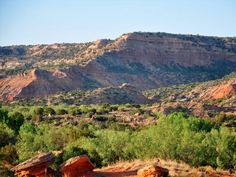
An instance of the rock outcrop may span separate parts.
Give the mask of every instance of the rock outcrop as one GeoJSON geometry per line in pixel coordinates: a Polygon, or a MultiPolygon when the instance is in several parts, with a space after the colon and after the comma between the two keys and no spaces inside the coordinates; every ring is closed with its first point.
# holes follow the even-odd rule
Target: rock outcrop
{"type": "Polygon", "coordinates": [[[213,118],[217,115],[223,113],[231,116],[236,115],[236,74],[232,74],[224,78],[217,80],[200,83],[193,85],[194,84],[186,85],[182,85],[171,87],[161,88],[147,91],[144,95],[148,97],[154,101],[160,103],[153,106],[153,112],[157,112],[160,111],[166,114],[173,112],[186,112],[195,116],[200,117],[209,117],[213,118]]]}
{"type": "Polygon", "coordinates": [[[208,88],[205,92],[200,95],[201,99],[206,100],[211,100],[225,98],[234,94],[236,94],[236,78],[229,80],[221,83],[218,85],[208,88]]]}
{"type": "Polygon", "coordinates": [[[54,177],[54,172],[53,170],[49,168],[50,163],[54,160],[54,157],[52,153],[42,153],[26,161],[19,164],[13,168],[12,169],[17,177],[33,177],[31,176],[38,177],[54,177]]]}
{"type": "Polygon", "coordinates": [[[86,89],[87,85],[82,83],[91,83],[89,88],[97,87],[99,86],[96,82],[86,76],[78,70],[76,71],[72,68],[65,72],[56,70],[57,71],[48,71],[37,69],[35,69],[30,72],[24,74],[20,74],[2,79],[0,79],[0,101],[11,101],[15,99],[29,98],[42,98],[55,93],[63,91],[67,91],[77,89],[77,88],[86,89]]]}
{"type": "Polygon", "coordinates": [[[169,173],[169,170],[155,165],[149,165],[151,166],[147,166],[139,170],[138,171],[137,173],[138,177],[167,177],[169,173]]]}
{"type": "Polygon", "coordinates": [[[19,74],[15,76],[6,78],[0,80],[0,100],[11,101],[18,95],[21,93],[22,89],[27,88],[28,85],[36,79],[34,72],[33,70],[32,72],[31,72],[27,74],[19,74]]]}
{"type": "Polygon", "coordinates": [[[166,161],[159,159],[155,159],[142,161],[140,160],[136,160],[129,162],[120,162],[116,164],[110,165],[106,167],[94,169],[94,167],[87,156],[85,155],[74,157],[68,160],[61,165],[61,174],[59,174],[59,171],[56,173],[48,167],[54,158],[52,153],[42,153],[16,166],[12,169],[17,177],[54,177],[58,176],[67,177],[167,177],[168,175],[173,176],[194,176],[198,177],[203,176],[228,177],[234,177],[236,173],[230,174],[229,172],[220,170],[215,171],[215,170],[207,168],[208,169],[199,169],[191,167],[189,165],[182,163],[178,163],[174,161],[166,161]]]}
{"type": "Polygon", "coordinates": [[[76,177],[85,176],[86,174],[86,173],[90,172],[95,168],[93,164],[90,161],[88,157],[89,156],[83,155],[81,156],[74,157],[68,160],[64,163],[61,165],[61,169],[63,177],[76,177]]]}

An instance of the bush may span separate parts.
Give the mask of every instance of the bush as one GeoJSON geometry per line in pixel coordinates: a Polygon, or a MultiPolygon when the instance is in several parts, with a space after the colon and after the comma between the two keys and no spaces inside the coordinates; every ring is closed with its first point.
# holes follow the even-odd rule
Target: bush
{"type": "Polygon", "coordinates": [[[8,127],[7,128],[6,124],[0,123],[0,147],[3,147],[11,143],[13,144],[15,141],[14,131],[8,127]]]}
{"type": "Polygon", "coordinates": [[[231,133],[231,131],[229,129],[225,128],[221,128],[220,131],[214,133],[212,131],[214,139],[215,138],[217,143],[216,145],[217,159],[216,157],[217,166],[221,168],[228,169],[236,169],[236,133],[231,133]],[[214,137],[215,134],[216,137],[214,137]]]}
{"type": "Polygon", "coordinates": [[[43,116],[44,110],[42,107],[37,107],[33,109],[33,114],[36,115],[43,116]]]}
{"type": "Polygon", "coordinates": [[[89,156],[89,157],[92,163],[97,167],[101,167],[102,165],[102,159],[99,155],[96,148],[97,148],[94,140],[94,136],[93,138],[89,138],[81,137],[80,138],[73,142],[67,145],[64,149],[65,152],[70,151],[71,151],[71,149],[77,148],[81,150],[83,152],[80,154],[85,153],[89,156]]]}
{"type": "Polygon", "coordinates": [[[61,109],[57,109],[56,112],[57,115],[63,115],[68,114],[68,111],[64,109],[60,108],[61,109]]]}
{"type": "Polygon", "coordinates": [[[10,129],[14,130],[17,135],[18,132],[20,127],[23,123],[24,121],[24,117],[21,113],[17,112],[13,112],[9,113],[8,111],[1,108],[0,109],[0,123],[6,124],[10,129]]]}
{"type": "Polygon", "coordinates": [[[18,158],[16,150],[13,144],[9,144],[5,146],[0,148],[0,159],[9,162],[7,163],[11,163],[11,164],[15,162],[17,159],[18,158]]]}
{"type": "Polygon", "coordinates": [[[130,141],[130,133],[127,131],[123,131],[104,130],[102,131],[98,131],[97,133],[97,137],[95,141],[95,144],[98,155],[100,156],[102,160],[102,164],[105,165],[119,161],[124,160],[128,160],[130,159],[129,154],[129,152],[127,152],[127,145],[130,141]]]}
{"type": "Polygon", "coordinates": [[[56,113],[54,109],[49,107],[46,107],[44,111],[44,115],[49,116],[57,114],[56,113]]]}
{"type": "Polygon", "coordinates": [[[71,143],[84,136],[87,137],[93,137],[93,135],[90,130],[86,127],[66,126],[58,128],[56,127],[52,127],[48,124],[41,124],[37,126],[32,124],[25,124],[20,128],[19,135],[19,140],[16,145],[20,160],[24,160],[30,157],[31,157],[38,151],[46,152],[54,150],[61,150],[66,146],[71,143]]]}
{"type": "Polygon", "coordinates": [[[96,113],[99,114],[106,114],[110,112],[114,109],[117,109],[115,107],[111,107],[110,104],[104,104],[100,106],[98,106],[97,110],[96,108],[96,113]]]}
{"type": "Polygon", "coordinates": [[[12,172],[9,170],[9,166],[11,166],[18,157],[15,149],[14,144],[16,140],[15,136],[15,132],[11,129],[5,124],[4,123],[0,123],[0,176],[13,176],[12,172]]]}
{"type": "Polygon", "coordinates": [[[117,111],[119,106],[120,105],[110,105],[111,111],[117,111]]]}
{"type": "Polygon", "coordinates": [[[38,123],[42,121],[42,118],[44,114],[44,109],[41,107],[33,107],[31,111],[31,115],[32,121],[38,123]]]}
{"type": "Polygon", "coordinates": [[[9,118],[8,115],[8,111],[6,109],[0,108],[0,122],[3,123],[7,123],[9,118]]]}
{"type": "MultiPolygon", "coordinates": [[[[167,116],[161,116],[156,124],[134,130],[113,121],[106,121],[107,125],[103,124],[106,129],[102,129],[100,124],[79,123],[77,126],[68,125],[61,127],[54,127],[49,124],[39,124],[41,125],[25,124],[20,127],[19,138],[16,145],[20,161],[32,156],[38,151],[46,152],[53,150],[64,150],[64,154],[63,158],[66,159],[72,156],[87,153],[94,163],[98,165],[105,165],[122,160],[144,159],[157,158],[179,160],[187,163],[193,166],[209,165],[226,169],[236,169],[236,136],[235,129],[216,125],[206,120],[192,117],[184,113],[174,113],[167,116]]],[[[8,129],[0,130],[3,134],[1,142],[5,145],[11,140],[11,131],[8,129]],[[10,139],[4,141],[5,135],[9,135],[10,139]]],[[[98,119],[105,120],[102,116],[98,119]]]]}
{"type": "Polygon", "coordinates": [[[97,115],[93,117],[94,120],[104,122],[108,120],[108,117],[104,115],[97,115]]]}
{"type": "Polygon", "coordinates": [[[180,160],[194,166],[209,165],[216,167],[220,167],[228,169],[231,168],[235,168],[235,156],[232,150],[236,150],[235,143],[235,134],[227,128],[227,136],[226,141],[222,140],[223,134],[222,129],[216,126],[208,121],[191,117],[189,117],[185,114],[181,113],[175,113],[170,115],[165,118],[160,119],[157,125],[152,126],[147,129],[135,134],[131,142],[134,145],[132,149],[135,158],[148,158],[159,157],[165,159],[171,159],[180,160]],[[219,152],[221,146],[223,146],[222,151],[219,152]],[[222,157],[227,158],[222,160],[222,157]],[[223,151],[226,152],[224,155],[223,151]],[[221,162],[222,164],[218,163],[221,162]]]}
{"type": "Polygon", "coordinates": [[[24,122],[24,117],[21,113],[17,112],[13,112],[15,113],[10,113],[9,116],[9,122],[6,124],[17,133],[18,133],[19,130],[21,126],[24,122]]]}
{"type": "Polygon", "coordinates": [[[78,107],[74,106],[76,107],[72,106],[74,107],[70,107],[68,111],[69,114],[74,116],[82,114],[81,113],[81,111],[78,107]]]}
{"type": "Polygon", "coordinates": [[[91,106],[86,105],[82,105],[78,108],[80,109],[82,113],[87,114],[85,113],[90,113],[95,114],[96,113],[96,109],[91,106]]]}
{"type": "Polygon", "coordinates": [[[73,157],[81,155],[87,154],[87,150],[86,152],[84,149],[77,147],[75,147],[73,146],[68,148],[64,151],[63,156],[63,161],[65,161],[72,157],[73,157]]]}

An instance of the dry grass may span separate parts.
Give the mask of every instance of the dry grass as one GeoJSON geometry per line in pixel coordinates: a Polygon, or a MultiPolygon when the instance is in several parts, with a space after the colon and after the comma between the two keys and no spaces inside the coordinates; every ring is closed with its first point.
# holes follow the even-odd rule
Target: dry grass
{"type": "Polygon", "coordinates": [[[118,173],[116,174],[121,173],[121,175],[115,175],[118,176],[123,176],[123,177],[127,176],[131,177],[135,177],[136,175],[137,170],[138,170],[146,166],[154,164],[168,169],[169,171],[169,175],[172,177],[236,177],[236,173],[231,174],[227,171],[216,169],[216,170],[209,166],[196,168],[190,166],[182,162],[178,162],[169,160],[153,159],[151,160],[146,160],[140,161],[142,160],[137,160],[129,162],[119,162],[115,164],[99,169],[94,170],[100,172],[105,172],[112,173],[110,172],[118,173]]]}

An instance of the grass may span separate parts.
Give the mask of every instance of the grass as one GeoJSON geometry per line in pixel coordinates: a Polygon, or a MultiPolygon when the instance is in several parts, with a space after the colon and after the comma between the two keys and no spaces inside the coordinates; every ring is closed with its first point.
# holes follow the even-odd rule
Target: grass
{"type": "Polygon", "coordinates": [[[125,172],[127,176],[130,176],[135,170],[135,172],[144,167],[150,165],[156,165],[160,166],[169,170],[169,175],[172,176],[186,177],[193,176],[200,176],[207,177],[214,174],[217,177],[224,175],[230,175],[235,176],[236,174],[235,172],[231,174],[229,173],[231,172],[220,169],[213,169],[213,168],[209,166],[194,168],[183,162],[179,161],[179,162],[171,160],[165,160],[157,158],[153,158],[155,159],[145,160],[141,160],[125,161],[121,161],[114,164],[109,165],[100,169],[95,169],[95,171],[102,172],[125,172]]]}

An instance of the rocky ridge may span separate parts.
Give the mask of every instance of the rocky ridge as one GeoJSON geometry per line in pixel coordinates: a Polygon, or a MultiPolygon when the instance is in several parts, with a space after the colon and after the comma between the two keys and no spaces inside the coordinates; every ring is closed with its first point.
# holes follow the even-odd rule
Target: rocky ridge
{"type": "Polygon", "coordinates": [[[0,47],[0,61],[1,65],[0,94],[1,100],[10,101],[16,98],[21,98],[44,97],[62,91],[69,91],[77,89],[89,89],[114,86],[116,87],[125,83],[129,83],[139,90],[143,90],[179,84],[211,80],[219,78],[236,70],[236,38],[231,38],[209,37],[204,36],[184,35],[161,33],[140,33],[136,32],[123,35],[115,40],[99,40],[94,42],[82,44],[60,44],[25,46],[18,46],[0,47]],[[14,85],[14,82],[18,83],[22,79],[24,84],[14,85]],[[32,73],[36,73],[36,77],[32,78],[32,73]]]}

